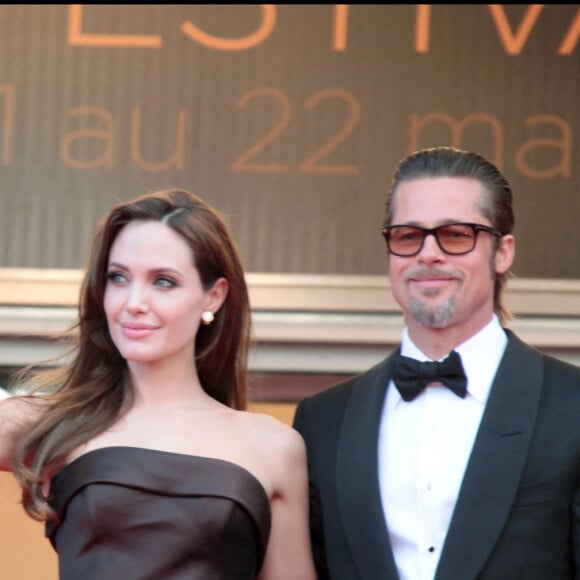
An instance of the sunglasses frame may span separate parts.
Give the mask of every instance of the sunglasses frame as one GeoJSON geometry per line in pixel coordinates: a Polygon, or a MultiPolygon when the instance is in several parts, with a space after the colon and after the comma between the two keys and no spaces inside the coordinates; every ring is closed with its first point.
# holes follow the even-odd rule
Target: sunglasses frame
{"type": "Polygon", "coordinates": [[[433,235],[439,248],[446,254],[451,255],[464,255],[473,251],[476,246],[479,232],[485,232],[496,237],[500,238],[504,236],[499,230],[482,224],[467,222],[455,222],[437,226],[433,228],[428,228],[406,224],[396,224],[388,226],[382,228],[381,232],[386,242],[389,253],[401,257],[413,257],[420,253],[424,246],[425,240],[428,235],[433,235]],[[466,226],[473,231],[473,245],[469,250],[458,252],[451,252],[444,248],[438,236],[440,230],[450,226],[466,226]],[[394,252],[391,248],[390,243],[390,233],[393,228],[412,228],[421,232],[423,236],[421,240],[418,248],[415,252],[407,253],[394,252]]]}

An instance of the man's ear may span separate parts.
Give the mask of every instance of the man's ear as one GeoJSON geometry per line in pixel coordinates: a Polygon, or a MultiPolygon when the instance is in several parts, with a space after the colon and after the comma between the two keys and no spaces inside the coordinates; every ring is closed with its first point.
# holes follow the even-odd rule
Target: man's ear
{"type": "Polygon", "coordinates": [[[500,238],[494,259],[495,265],[495,272],[498,274],[502,274],[508,271],[513,263],[515,255],[515,240],[514,235],[508,234],[500,238]]]}

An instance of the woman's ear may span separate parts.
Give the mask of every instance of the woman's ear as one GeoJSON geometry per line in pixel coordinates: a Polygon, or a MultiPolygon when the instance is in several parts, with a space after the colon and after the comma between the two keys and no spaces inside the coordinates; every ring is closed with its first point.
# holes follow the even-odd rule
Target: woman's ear
{"type": "Polygon", "coordinates": [[[206,305],[205,309],[214,313],[217,313],[225,301],[229,290],[229,284],[227,279],[222,277],[217,280],[212,287],[206,294],[206,305]]]}

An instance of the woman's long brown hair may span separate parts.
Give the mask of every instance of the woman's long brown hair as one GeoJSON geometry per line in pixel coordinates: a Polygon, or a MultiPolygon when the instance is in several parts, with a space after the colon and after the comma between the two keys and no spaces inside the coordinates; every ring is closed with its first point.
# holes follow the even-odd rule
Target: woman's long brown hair
{"type": "Polygon", "coordinates": [[[215,399],[235,409],[244,409],[246,404],[247,360],[250,336],[250,306],[246,281],[237,249],[221,216],[202,199],[184,190],[170,189],[144,195],[132,201],[116,205],[99,225],[94,236],[88,265],[81,288],[78,321],[74,327],[74,345],[55,368],[46,369],[40,365],[29,366],[16,376],[18,389],[26,387],[41,404],[38,421],[21,437],[13,458],[13,471],[21,486],[23,507],[30,516],[38,520],[54,518],[55,514],[42,491],[44,480],[63,466],[69,453],[111,426],[132,400],[127,378],[127,365],[110,338],[103,302],[110,249],[119,232],[129,223],[135,221],[159,221],[166,224],[183,237],[192,249],[192,255],[204,289],[209,290],[219,277],[228,280],[229,289],[225,302],[209,326],[200,325],[195,344],[197,370],[203,388],[215,399]]]}

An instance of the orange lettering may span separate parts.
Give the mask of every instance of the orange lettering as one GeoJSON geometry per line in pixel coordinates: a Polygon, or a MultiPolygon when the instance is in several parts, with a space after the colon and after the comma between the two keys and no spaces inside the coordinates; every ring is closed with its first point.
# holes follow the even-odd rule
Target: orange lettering
{"type": "Polygon", "coordinates": [[[419,148],[419,139],[421,130],[428,124],[434,121],[438,121],[444,124],[450,128],[452,136],[452,145],[456,147],[460,147],[461,141],[461,137],[465,128],[469,125],[478,121],[489,125],[495,138],[494,151],[495,164],[499,167],[501,167],[503,156],[503,129],[501,124],[495,117],[482,113],[476,113],[468,115],[461,121],[456,121],[449,115],[445,113],[430,113],[421,118],[416,114],[411,114],[410,131],[410,146],[412,151],[419,148]]]}
{"type": "Polygon", "coordinates": [[[496,25],[500,39],[507,53],[511,55],[516,55],[520,53],[528,38],[542,10],[544,5],[530,5],[527,10],[523,20],[517,32],[513,34],[505,13],[503,5],[488,5],[489,10],[496,25]]]}
{"type": "Polygon", "coordinates": [[[558,54],[563,55],[567,55],[571,54],[580,37],[580,7],[576,14],[575,19],[570,28],[567,34],[559,48],[558,54]]]}
{"type": "Polygon", "coordinates": [[[82,34],[82,23],[83,5],[69,5],[68,43],[73,46],[125,47],[152,48],[157,48],[161,46],[162,40],[160,36],[152,35],[92,34],[82,34]]]}
{"type": "Polygon", "coordinates": [[[186,111],[182,110],[179,113],[176,135],[176,141],[174,153],[165,160],[157,163],[144,161],[140,151],[139,144],[141,133],[141,113],[138,109],[134,109],[132,113],[131,138],[131,150],[132,156],[138,165],[144,169],[151,171],[160,171],[168,169],[173,166],[177,169],[183,169],[186,111]]]}
{"type": "Polygon", "coordinates": [[[417,15],[415,33],[415,51],[418,53],[427,53],[429,49],[430,31],[431,5],[417,5],[416,13],[417,15]]]}
{"type": "Polygon", "coordinates": [[[0,85],[0,92],[4,94],[5,98],[5,111],[3,127],[2,152],[2,165],[6,166],[10,165],[12,158],[12,147],[14,123],[14,116],[15,94],[14,85],[11,83],[7,83],[0,85]]]}
{"type": "Polygon", "coordinates": [[[333,48],[336,51],[345,51],[347,46],[348,17],[349,9],[349,5],[335,5],[334,10],[334,25],[333,48]]]}
{"type": "Polygon", "coordinates": [[[528,177],[536,179],[548,179],[554,177],[559,174],[565,177],[570,177],[571,169],[572,133],[570,126],[557,116],[549,115],[538,115],[525,120],[526,125],[533,125],[539,123],[551,123],[557,126],[561,130],[562,136],[562,140],[552,139],[539,139],[531,140],[519,149],[516,156],[516,163],[520,171],[528,177]],[[561,163],[550,169],[542,171],[532,169],[526,164],[525,159],[527,154],[537,148],[549,148],[561,150],[561,163]]]}
{"type": "Polygon", "coordinates": [[[115,131],[113,120],[109,112],[97,107],[79,107],[69,112],[69,116],[73,117],[77,117],[81,115],[95,115],[102,119],[106,129],[103,131],[92,129],[73,132],[66,136],[61,146],[61,157],[64,163],[79,169],[90,169],[105,166],[111,167],[113,162],[115,131]],[[79,141],[82,139],[102,140],[104,144],[104,150],[102,155],[90,161],[84,161],[74,157],[71,152],[72,145],[75,141],[79,141]]]}
{"type": "Polygon", "coordinates": [[[226,39],[209,34],[199,28],[189,21],[183,22],[181,29],[186,35],[200,43],[210,48],[225,51],[243,51],[255,47],[266,39],[271,33],[274,28],[276,20],[276,5],[260,5],[262,12],[262,22],[258,29],[252,34],[238,39],[226,39]]]}

